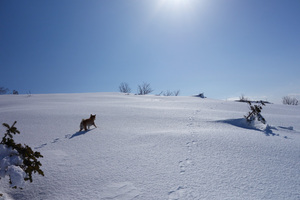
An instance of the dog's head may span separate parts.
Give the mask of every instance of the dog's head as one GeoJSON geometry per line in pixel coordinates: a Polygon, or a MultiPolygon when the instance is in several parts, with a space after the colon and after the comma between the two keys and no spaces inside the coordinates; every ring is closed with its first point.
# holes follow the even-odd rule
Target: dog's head
{"type": "Polygon", "coordinates": [[[96,115],[97,114],[93,115],[91,113],[90,118],[91,119],[95,120],[96,116],[96,115]]]}

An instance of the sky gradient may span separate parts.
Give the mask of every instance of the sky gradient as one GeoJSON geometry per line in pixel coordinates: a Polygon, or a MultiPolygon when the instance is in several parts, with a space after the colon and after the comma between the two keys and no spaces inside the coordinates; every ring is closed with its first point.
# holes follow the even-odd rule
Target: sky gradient
{"type": "Polygon", "coordinates": [[[300,0],[294,0],[167,0],[44,0],[16,1],[0,0],[0,65],[1,73],[0,86],[19,91],[19,93],[71,93],[94,92],[117,92],[120,82],[127,82],[135,94],[138,85],[144,82],[150,83],[155,94],[168,90],[180,90],[182,95],[190,95],[204,92],[208,98],[229,99],[243,95],[250,98],[280,102],[282,97],[286,95],[300,96],[300,0]]]}

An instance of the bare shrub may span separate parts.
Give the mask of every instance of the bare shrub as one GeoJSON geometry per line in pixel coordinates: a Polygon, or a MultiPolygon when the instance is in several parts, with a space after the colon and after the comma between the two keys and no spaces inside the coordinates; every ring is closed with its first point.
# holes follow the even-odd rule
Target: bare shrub
{"type": "Polygon", "coordinates": [[[163,92],[162,90],[159,94],[156,94],[156,96],[160,96],[164,93],[163,92]]]}
{"type": "Polygon", "coordinates": [[[142,85],[138,85],[137,94],[140,95],[145,95],[150,93],[154,91],[150,86],[150,85],[149,83],[145,83],[145,81],[142,85]]]}
{"type": "Polygon", "coordinates": [[[131,89],[127,83],[123,82],[122,82],[119,87],[119,91],[123,93],[130,93],[131,91],[131,89]]]}
{"type": "Polygon", "coordinates": [[[284,96],[282,100],[283,104],[288,105],[298,105],[298,101],[295,97],[285,96],[284,96]]]}
{"type": "Polygon", "coordinates": [[[173,92],[174,96],[178,96],[180,94],[180,90],[177,90],[173,92]]]}
{"type": "Polygon", "coordinates": [[[7,94],[9,90],[8,88],[0,87],[0,94],[7,94]]]}
{"type": "Polygon", "coordinates": [[[252,105],[250,101],[245,101],[249,104],[249,108],[250,110],[248,114],[244,116],[247,121],[248,122],[250,123],[256,119],[264,124],[266,123],[266,122],[265,118],[261,115],[262,107],[263,106],[265,106],[264,102],[262,101],[259,102],[259,105],[252,105]]]}
{"type": "Polygon", "coordinates": [[[168,90],[162,94],[165,96],[172,96],[173,94],[173,92],[172,92],[168,90]]]}
{"type": "Polygon", "coordinates": [[[166,92],[162,92],[164,96],[178,96],[180,92],[180,90],[176,90],[172,92],[173,91],[167,90],[166,92]]]}
{"type": "Polygon", "coordinates": [[[249,101],[248,97],[247,99],[243,93],[239,98],[240,98],[239,101],[242,102],[248,102],[249,101]]]}

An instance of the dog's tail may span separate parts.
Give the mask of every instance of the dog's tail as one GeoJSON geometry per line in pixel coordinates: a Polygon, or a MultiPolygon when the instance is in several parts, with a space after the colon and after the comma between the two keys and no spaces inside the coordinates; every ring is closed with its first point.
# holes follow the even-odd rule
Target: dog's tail
{"type": "Polygon", "coordinates": [[[83,118],[80,124],[80,132],[84,127],[83,126],[83,122],[84,120],[83,118]]]}

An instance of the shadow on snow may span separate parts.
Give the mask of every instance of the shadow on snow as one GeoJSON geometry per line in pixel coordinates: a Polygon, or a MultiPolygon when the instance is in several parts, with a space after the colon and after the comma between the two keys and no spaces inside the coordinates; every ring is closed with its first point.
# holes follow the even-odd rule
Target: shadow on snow
{"type": "Polygon", "coordinates": [[[70,137],[68,138],[71,139],[78,136],[83,135],[92,130],[94,129],[89,129],[85,131],[79,131],[75,133],[70,137]]]}
{"type": "Polygon", "coordinates": [[[254,124],[254,126],[252,123],[248,123],[245,118],[238,118],[240,119],[236,119],[220,120],[216,122],[223,123],[224,123],[232,125],[237,127],[246,129],[259,131],[264,133],[267,136],[271,136],[269,135],[275,136],[275,135],[279,136],[279,134],[277,134],[273,133],[272,128],[273,130],[277,130],[276,128],[271,126],[262,124],[259,126],[254,124]]]}

